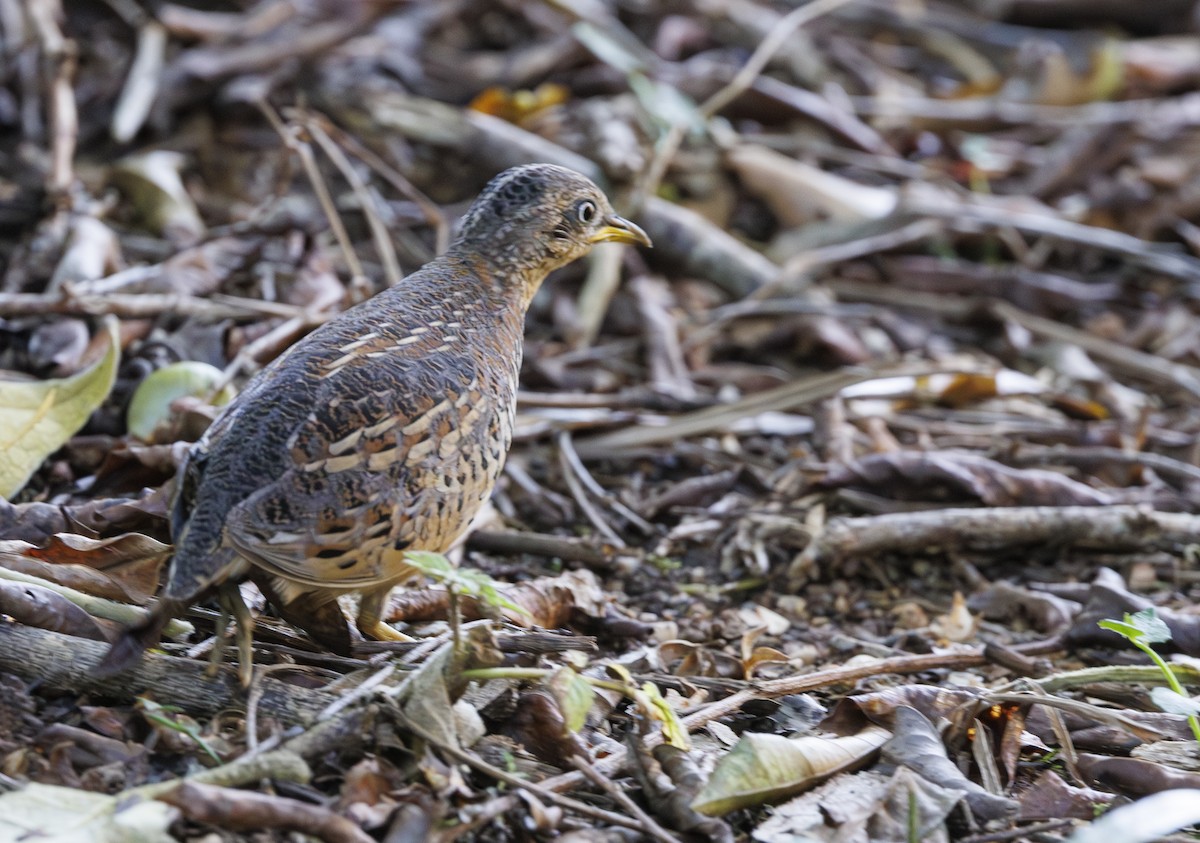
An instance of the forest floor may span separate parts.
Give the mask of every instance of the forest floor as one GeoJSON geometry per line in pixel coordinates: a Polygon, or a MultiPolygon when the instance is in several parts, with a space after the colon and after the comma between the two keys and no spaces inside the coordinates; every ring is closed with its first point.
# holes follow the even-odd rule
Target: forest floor
{"type": "Polygon", "coordinates": [[[0,656],[0,840],[620,841],[1127,841],[1195,838],[1200,820],[1200,614],[1200,92],[1200,4],[1037,0],[891,3],[880,0],[617,2],[230,0],[217,9],[130,0],[0,0],[0,656]],[[242,589],[257,616],[254,683],[242,690],[232,665],[205,670],[219,630],[214,604],[194,606],[135,670],[106,679],[91,672],[113,638],[151,602],[170,555],[169,509],[176,467],[233,389],[330,316],[399,280],[444,250],[466,205],[497,171],[530,161],[558,163],[590,175],[655,242],[652,250],[608,244],[547,280],[529,312],[515,443],[490,508],[449,567],[394,595],[388,616],[413,642],[357,642],[352,659],[330,655],[279,619],[250,584],[242,589]]]}

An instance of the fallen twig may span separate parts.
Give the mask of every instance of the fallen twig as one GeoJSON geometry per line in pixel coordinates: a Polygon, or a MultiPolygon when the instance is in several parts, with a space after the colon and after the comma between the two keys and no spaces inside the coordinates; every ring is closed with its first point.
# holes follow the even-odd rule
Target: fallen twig
{"type": "Polygon", "coordinates": [[[1137,550],[1178,547],[1200,542],[1200,516],[1185,513],[1159,512],[1144,506],[1114,506],[1022,507],[998,507],[894,513],[870,517],[832,519],[793,565],[789,575],[804,576],[817,564],[837,562],[848,557],[890,553],[928,552],[932,547],[944,552],[966,549],[993,550],[1032,544],[1086,547],[1111,551],[1118,549],[1137,550]]]}
{"type": "Polygon", "coordinates": [[[87,316],[113,315],[125,319],[151,318],[165,314],[194,317],[216,322],[225,319],[259,318],[265,315],[293,317],[304,312],[302,308],[284,304],[229,296],[215,296],[208,298],[179,294],[123,294],[111,293],[78,295],[67,288],[52,294],[18,293],[0,293],[0,317],[41,316],[48,314],[87,316]]]}
{"type": "MultiPolygon", "coordinates": [[[[207,675],[207,664],[198,661],[148,653],[138,666],[113,677],[97,678],[92,672],[107,650],[108,645],[0,620],[0,671],[17,675],[56,691],[93,694],[99,697],[129,700],[141,694],[148,694],[159,700],[168,701],[191,714],[210,715],[237,703],[244,695],[232,671],[223,671],[214,677],[207,675]]],[[[262,679],[263,689],[261,708],[264,713],[287,724],[310,722],[336,698],[320,691],[291,685],[266,677],[262,679]]]]}
{"type": "Polygon", "coordinates": [[[822,400],[849,386],[879,377],[889,377],[904,374],[927,374],[931,372],[926,366],[919,370],[898,367],[893,369],[872,371],[864,368],[849,368],[813,376],[769,390],[752,394],[736,402],[706,408],[674,417],[660,425],[636,425],[612,432],[580,440],[575,447],[581,457],[595,459],[611,457],[616,453],[669,442],[718,430],[746,417],[769,411],[783,411],[822,400]]]}
{"type": "Polygon", "coordinates": [[[361,830],[356,824],[324,807],[281,796],[227,788],[185,780],[168,793],[160,794],[157,798],[178,808],[187,819],[228,831],[264,831],[270,829],[302,832],[329,843],[373,843],[374,839],[361,830]]]}

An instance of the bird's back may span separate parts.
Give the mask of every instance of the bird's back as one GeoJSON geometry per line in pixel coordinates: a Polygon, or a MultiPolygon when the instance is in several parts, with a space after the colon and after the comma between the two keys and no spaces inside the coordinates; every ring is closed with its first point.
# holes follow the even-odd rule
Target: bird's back
{"type": "Polygon", "coordinates": [[[313,587],[354,588],[387,580],[405,547],[442,551],[455,539],[490,492],[510,443],[524,312],[504,297],[486,265],[443,256],[388,290],[336,317],[303,339],[255,377],[194,447],[181,471],[173,519],[176,553],[164,597],[187,603],[221,580],[244,573],[245,559],[286,580],[313,587]]]}

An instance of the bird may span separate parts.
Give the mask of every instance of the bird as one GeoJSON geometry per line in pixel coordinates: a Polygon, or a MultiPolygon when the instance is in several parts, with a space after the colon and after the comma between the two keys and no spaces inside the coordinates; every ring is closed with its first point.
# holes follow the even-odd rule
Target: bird
{"type": "Polygon", "coordinates": [[[95,671],[108,676],[132,667],[159,640],[166,622],[211,595],[236,623],[240,684],[248,687],[253,677],[252,618],[240,594],[238,583],[251,578],[282,617],[332,652],[350,654],[351,634],[336,597],[354,591],[361,595],[355,624],[363,637],[385,641],[405,638],[383,620],[391,588],[413,576],[404,554],[415,551],[445,552],[454,544],[491,494],[512,441],[526,310],[546,276],[606,241],[652,246],[644,230],[615,212],[606,196],[587,176],[554,164],[532,164],[508,169],[493,178],[469,208],[449,249],[393,286],[328,320],[255,375],[191,448],[179,467],[170,518],[174,549],[165,584],[147,617],[122,632],[95,671]]]}

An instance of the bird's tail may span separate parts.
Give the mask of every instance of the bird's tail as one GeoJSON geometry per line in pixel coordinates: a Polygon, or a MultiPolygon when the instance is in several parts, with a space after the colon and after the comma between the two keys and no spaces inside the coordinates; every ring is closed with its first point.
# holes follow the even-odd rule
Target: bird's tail
{"type": "Polygon", "coordinates": [[[145,618],[125,629],[93,671],[96,676],[110,676],[131,668],[139,662],[145,651],[157,645],[167,624],[221,583],[242,578],[248,565],[228,548],[202,548],[198,550],[183,540],[176,550],[167,581],[155,604],[145,618]],[[206,554],[202,565],[192,561],[195,553],[206,554]]]}
{"type": "Polygon", "coordinates": [[[93,674],[100,677],[112,676],[135,666],[141,659],[146,650],[156,646],[160,641],[164,628],[171,619],[184,610],[186,605],[172,599],[160,599],[143,620],[126,628],[121,635],[112,645],[104,657],[92,670],[93,674]]]}

